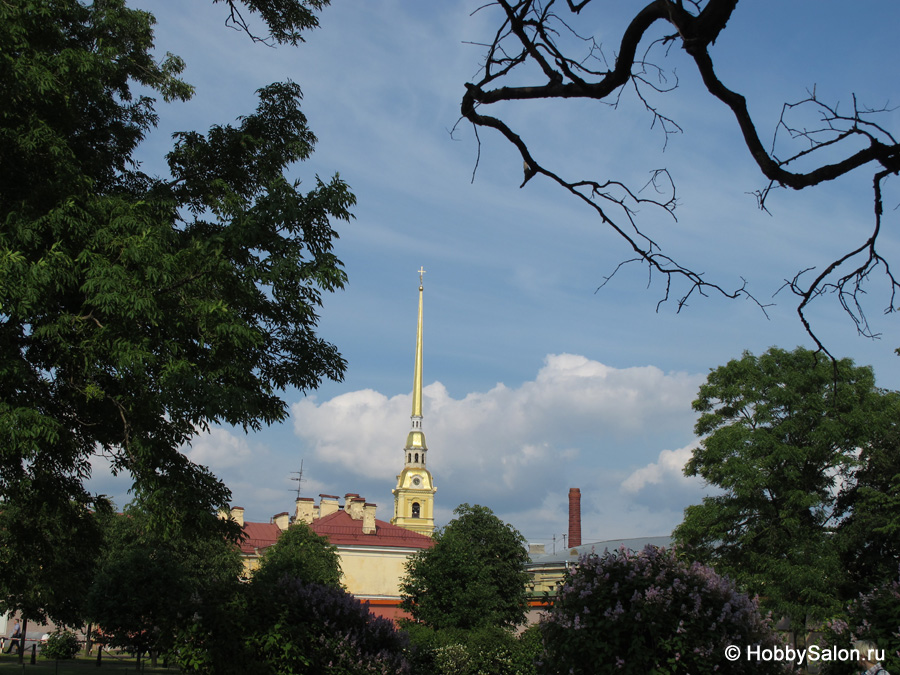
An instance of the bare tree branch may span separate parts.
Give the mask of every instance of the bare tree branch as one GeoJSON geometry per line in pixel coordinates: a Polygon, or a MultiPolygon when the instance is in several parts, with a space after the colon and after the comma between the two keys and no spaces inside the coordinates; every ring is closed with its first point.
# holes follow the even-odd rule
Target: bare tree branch
{"type": "Polygon", "coordinates": [[[802,270],[784,285],[800,298],[797,310],[802,324],[821,350],[827,351],[808,321],[806,312],[812,300],[833,292],[862,335],[875,338],[860,301],[874,270],[884,270],[890,291],[889,313],[897,310],[898,283],[887,261],[878,253],[876,245],[881,228],[883,180],[900,172],[900,146],[890,132],[874,120],[888,108],[863,108],[853,99],[852,109],[846,114],[818,99],[814,88],[804,100],[785,105],[769,150],[763,145],[744,96],[722,83],[708,48],[723,34],[739,0],[653,0],[637,11],[621,35],[614,65],[609,68],[593,36],[583,36],[573,27],[575,19],[593,0],[568,0],[557,12],[557,0],[497,0],[490,5],[500,9],[500,25],[486,53],[479,81],[467,83],[460,114],[477,130],[482,127],[496,130],[521,153],[525,174],[522,187],[535,176],[544,176],[590,207],[604,225],[613,229],[632,249],[635,256],[624,261],[602,282],[601,288],[625,265],[636,262],[667,278],[661,304],[676,296],[678,312],[695,292],[701,296],[710,290],[729,298],[748,297],[765,310],[765,306],[747,292],[747,282],[729,291],[665,255],[635,219],[639,206],[653,206],[675,217],[675,185],[667,170],[657,170],[652,176],[647,196],[616,180],[568,179],[541,163],[520,135],[500,117],[485,113],[487,105],[528,100],[582,98],[616,106],[626,85],[633,87],[637,98],[651,116],[651,126],[659,125],[665,140],[682,128],[644,93],[663,95],[677,88],[679,82],[648,56],[654,45],[679,45],[691,58],[708,92],[731,110],[745,146],[769,185],[755,192],[760,209],[767,210],[766,200],[773,188],[805,189],[846,175],[869,165],[875,166],[874,180],[876,217],[872,233],[864,243],[840,257],[810,279],[812,270],[802,270]],[[815,112],[818,121],[809,127],[791,122],[793,115],[810,111],[815,112]],[[783,140],[789,144],[803,142],[804,147],[779,157],[776,153],[783,140]],[[586,49],[577,54],[563,37],[573,38],[586,49]],[[687,282],[687,290],[673,294],[673,280],[687,282]],[[641,58],[637,52],[645,41],[649,44],[641,58]],[[507,78],[516,84],[505,86],[507,78]]]}

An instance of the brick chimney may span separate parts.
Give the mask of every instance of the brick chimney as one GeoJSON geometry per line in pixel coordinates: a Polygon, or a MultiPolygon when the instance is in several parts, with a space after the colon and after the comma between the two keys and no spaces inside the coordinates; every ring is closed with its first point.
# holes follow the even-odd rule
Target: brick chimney
{"type": "Polygon", "coordinates": [[[376,524],[375,520],[376,508],[376,504],[365,503],[364,506],[362,530],[363,534],[376,534],[376,524]]]}
{"type": "Polygon", "coordinates": [[[573,548],[581,545],[581,494],[579,488],[570,488],[569,493],[569,512],[568,535],[568,547],[573,548]]]}

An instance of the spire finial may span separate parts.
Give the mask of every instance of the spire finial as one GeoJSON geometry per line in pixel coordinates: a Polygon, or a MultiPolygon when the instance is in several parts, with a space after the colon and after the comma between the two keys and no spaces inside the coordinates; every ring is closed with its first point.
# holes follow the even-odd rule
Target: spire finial
{"type": "MultiPolygon", "coordinates": [[[[407,439],[407,449],[426,451],[425,439],[422,427],[423,369],[423,276],[425,272],[424,267],[420,267],[419,273],[420,279],[415,361],[412,400],[411,430],[407,439]]],[[[417,454],[413,453],[412,457],[416,458],[416,464],[420,461],[424,465],[424,451],[417,454]]]]}

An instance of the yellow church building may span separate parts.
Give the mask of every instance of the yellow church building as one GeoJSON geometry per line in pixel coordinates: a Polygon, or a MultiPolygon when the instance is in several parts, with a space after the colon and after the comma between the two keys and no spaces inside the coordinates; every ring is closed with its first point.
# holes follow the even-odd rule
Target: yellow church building
{"type": "Polygon", "coordinates": [[[403,467],[392,492],[394,496],[393,518],[388,522],[376,519],[376,505],[353,493],[346,494],[342,505],[338,496],[322,494],[318,504],[311,498],[297,498],[294,515],[284,512],[272,517],[269,523],[244,522],[242,507],[232,507],[230,515],[242,526],[245,535],[241,548],[246,575],[258,567],[260,556],[294,522],[305,521],[314,532],[327,538],[337,550],[343,574],[342,581],[348,591],[360,600],[367,601],[374,614],[394,620],[405,615],[400,609],[400,581],[406,574],[405,565],[410,556],[433,545],[435,488],[432,476],[426,467],[427,449],[422,423],[423,354],[423,275],[426,270],[420,268],[417,332],[412,403],[411,426],[403,452],[403,467]]]}
{"type": "Polygon", "coordinates": [[[434,530],[434,497],[436,490],[431,473],[426,468],[427,448],[422,422],[423,360],[423,275],[425,270],[420,268],[417,333],[412,402],[411,427],[404,450],[404,468],[397,477],[397,486],[392,491],[394,498],[394,516],[391,520],[392,524],[430,536],[434,530]]]}

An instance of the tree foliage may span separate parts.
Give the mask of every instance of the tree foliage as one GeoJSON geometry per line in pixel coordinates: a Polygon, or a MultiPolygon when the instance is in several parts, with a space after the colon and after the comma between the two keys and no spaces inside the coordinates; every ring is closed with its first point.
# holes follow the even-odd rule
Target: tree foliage
{"type": "Polygon", "coordinates": [[[624,550],[583,556],[562,585],[552,609],[541,625],[545,649],[537,670],[545,674],[569,673],[576,675],[599,673],[656,673],[701,675],[707,673],[787,673],[784,664],[773,661],[757,661],[742,657],[734,661],[725,658],[727,645],[772,647],[780,643],[762,616],[755,602],[736,590],[732,582],[699,563],[687,564],[671,551],[648,547],[637,554],[624,550]]]}
{"type": "Polygon", "coordinates": [[[172,648],[177,630],[199,611],[234,592],[242,567],[238,549],[216,529],[203,533],[187,530],[175,535],[155,529],[152,525],[154,518],[134,506],[123,514],[106,517],[104,548],[85,602],[85,618],[101,629],[105,643],[141,653],[150,650],[158,654],[172,648]]]}
{"type": "Polygon", "coordinates": [[[213,0],[214,3],[224,2],[229,10],[228,25],[244,31],[255,41],[270,44],[274,43],[295,45],[304,41],[303,32],[318,27],[319,23],[316,13],[329,4],[331,0],[243,0],[239,3],[235,0],[213,0]],[[245,16],[244,11],[249,11],[251,18],[258,13],[269,33],[266,37],[260,36],[245,16]],[[241,4],[245,5],[245,10],[240,7],[241,4]]]}
{"type": "MultiPolygon", "coordinates": [[[[331,221],[349,219],[354,197],[339,177],[311,180],[306,190],[285,172],[311,155],[316,140],[300,108],[300,88],[289,81],[260,89],[257,106],[235,124],[179,133],[167,158],[170,175],[158,178],[141,172],[134,151],[158,120],[153,93],[170,102],[189,98],[193,89],[178,77],[185,64],[172,54],[158,60],[153,53],[152,15],[125,7],[124,0],[26,0],[0,3],[0,382],[0,497],[3,513],[4,555],[21,569],[2,581],[3,607],[69,621],[71,615],[49,595],[36,604],[21,597],[22,579],[68,579],[67,564],[47,547],[65,548],[66,536],[42,544],[31,535],[53,528],[80,542],[79,551],[90,544],[88,511],[99,504],[83,485],[98,454],[134,479],[134,494],[162,529],[193,522],[201,530],[220,528],[233,538],[238,530],[213,514],[228,502],[229,491],[207,471],[190,463],[179,450],[195,433],[219,422],[253,429],[284,419],[288,411],[279,393],[286,388],[313,389],[325,378],[340,379],[346,364],[335,347],[315,335],[321,297],[343,286],[347,277],[332,250],[336,234],[331,221]]],[[[302,18],[327,2],[281,0],[275,3],[247,3],[261,12],[275,41],[297,42],[300,31],[315,24],[302,18]]]]}
{"type": "Polygon", "coordinates": [[[434,547],[420,551],[407,562],[407,575],[401,583],[401,607],[412,614],[416,620],[436,629],[453,628],[467,630],[488,626],[512,627],[522,623],[527,609],[525,583],[529,577],[524,568],[529,559],[523,538],[519,532],[496,517],[489,508],[477,505],[462,504],[453,511],[457,517],[434,534],[434,547]]]}
{"type": "Polygon", "coordinates": [[[281,534],[277,542],[265,550],[260,561],[260,567],[253,572],[251,583],[255,585],[275,585],[284,578],[299,579],[306,583],[315,583],[339,588],[342,574],[337,549],[328,542],[327,538],[315,534],[305,522],[300,521],[292,525],[281,534]]]}
{"type": "Polygon", "coordinates": [[[182,672],[209,675],[277,675],[290,673],[300,675],[402,675],[411,672],[406,657],[408,640],[405,634],[398,631],[391,621],[371,615],[367,606],[340,588],[284,577],[274,584],[243,584],[235,595],[214,612],[202,612],[184,630],[174,656],[182,672]]]}
{"type": "MultiPolygon", "coordinates": [[[[822,270],[801,270],[786,286],[797,295],[799,316],[810,335],[822,346],[806,319],[808,304],[825,292],[834,292],[863,334],[872,335],[860,302],[864,284],[876,270],[885,274],[889,299],[888,311],[899,309],[896,300],[900,284],[877,246],[883,223],[883,186],[888,178],[900,172],[900,144],[881,121],[886,110],[855,101],[847,111],[817,97],[814,87],[801,101],[785,105],[771,147],[764,142],[751,111],[753,103],[729,86],[715,60],[711,45],[729,40],[727,25],[739,5],[738,0],[657,0],[637,3],[610,56],[600,45],[600,32],[608,33],[612,9],[598,0],[496,0],[485,5],[495,9],[496,30],[488,46],[478,80],[467,84],[461,105],[462,117],[478,129],[494,129],[515,147],[524,161],[525,183],[537,175],[544,176],[594,211],[602,223],[623,238],[634,257],[622,263],[639,262],[666,278],[663,301],[676,294],[679,310],[692,294],[713,291],[730,298],[751,297],[746,284],[730,291],[668,256],[655,242],[640,211],[674,215],[677,203],[674,179],[668,171],[653,166],[651,183],[641,190],[614,178],[565,177],[565,171],[549,166],[515,126],[516,108],[538,99],[585,100],[615,107],[633,90],[635,103],[645,108],[651,125],[662,130],[666,140],[682,129],[664,107],[677,88],[676,66],[682,50],[713,100],[726,106],[733,116],[739,137],[767,184],[756,192],[760,207],[766,209],[773,188],[807,189],[855,172],[871,175],[875,215],[870,235],[822,270]]],[[[740,11],[762,11],[749,4],[740,11]]]]}
{"type": "Polygon", "coordinates": [[[693,405],[700,415],[694,431],[703,438],[685,468],[685,475],[699,475],[722,492],[686,509],[684,520],[673,534],[692,557],[712,564],[721,573],[732,577],[753,593],[759,594],[768,608],[799,621],[827,616],[839,607],[838,589],[845,580],[838,541],[834,533],[846,514],[839,496],[854,485],[861,447],[864,458],[878,438],[897,426],[897,397],[876,389],[873,372],[869,367],[857,367],[847,358],[835,362],[802,347],[790,352],[774,347],[758,357],[748,353],[711,372],[693,405]]]}
{"type": "MultiPolygon", "coordinates": [[[[62,625],[80,625],[84,616],[84,601],[94,577],[98,552],[102,546],[103,529],[96,517],[77,504],[65,500],[64,495],[49,495],[45,501],[31,491],[22,499],[3,504],[0,514],[0,603],[0,612],[19,610],[26,619],[44,621],[49,618],[62,625]]],[[[108,512],[108,505],[99,502],[102,512],[108,512]]]]}
{"type": "MultiPolygon", "coordinates": [[[[843,516],[835,536],[841,552],[842,563],[847,575],[843,598],[854,598],[886,583],[896,581],[900,572],[900,429],[896,423],[884,428],[874,428],[873,440],[861,449],[858,468],[839,495],[838,507],[843,516]]],[[[894,409],[894,419],[900,419],[900,394],[889,391],[887,403],[894,409]]]]}

